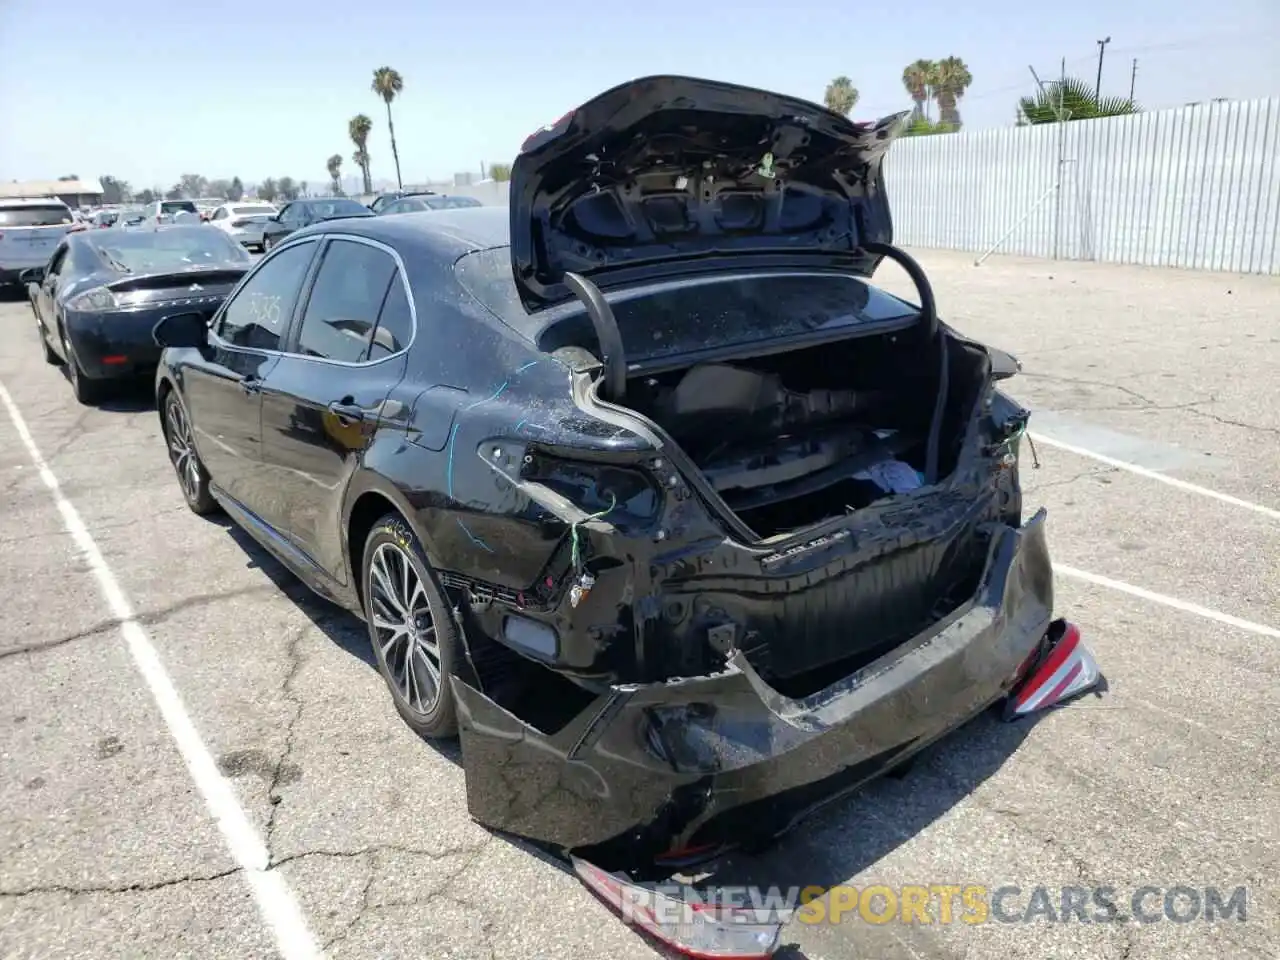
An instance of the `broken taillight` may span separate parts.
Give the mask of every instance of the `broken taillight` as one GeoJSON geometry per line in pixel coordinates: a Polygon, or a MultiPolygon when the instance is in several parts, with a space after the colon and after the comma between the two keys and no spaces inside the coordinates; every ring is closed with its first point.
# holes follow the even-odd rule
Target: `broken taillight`
{"type": "Polygon", "coordinates": [[[1063,620],[1051,624],[1049,632],[1050,647],[1045,657],[1018,686],[1005,703],[1004,718],[1012,720],[1066,701],[1096,686],[1101,678],[1101,672],[1091,652],[1082,640],[1079,626],[1063,620]]]}
{"type": "Polygon", "coordinates": [[[575,873],[594,893],[621,914],[622,918],[684,956],[702,960],[755,960],[772,956],[777,947],[786,918],[773,911],[742,907],[726,907],[678,899],[647,885],[634,882],[622,875],[608,872],[586,861],[571,856],[575,873]]]}

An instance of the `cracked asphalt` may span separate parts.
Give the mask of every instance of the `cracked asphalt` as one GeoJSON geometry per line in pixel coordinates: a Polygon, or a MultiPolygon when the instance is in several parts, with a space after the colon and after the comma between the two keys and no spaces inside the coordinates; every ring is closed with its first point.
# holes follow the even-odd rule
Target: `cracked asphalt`
{"type": "MultiPolygon", "coordinates": [[[[422,743],[398,719],[371,662],[362,626],[304,590],[234,527],[193,517],[183,504],[144,393],[89,410],[77,405],[61,372],[42,363],[30,311],[23,301],[0,303],[0,378],[132,603],[222,774],[228,778],[330,958],[637,958],[658,956],[554,863],[469,821],[458,753],[422,743]]],[[[1280,718],[1278,641],[1114,590],[1059,577],[1059,611],[1079,622],[1108,676],[1108,690],[1034,722],[1004,726],[984,716],[928,751],[905,776],[882,780],[817,816],[772,850],[728,862],[723,877],[761,884],[1112,886],[1248,887],[1247,921],[1124,923],[843,924],[790,925],[779,957],[899,960],[1162,960],[1280,956],[1280,718]]],[[[93,581],[8,417],[0,417],[0,552],[6,613],[0,635],[0,958],[266,958],[275,945],[93,581]]],[[[1017,353],[1026,368],[1010,390],[1034,410],[1032,430],[1101,429],[1179,464],[1172,475],[1273,508],[1280,504],[1280,284],[1275,279],[993,257],[978,269],[962,254],[920,251],[945,318],[965,333],[1017,353]]],[[[1265,516],[1179,490],[1043,444],[1036,471],[1024,446],[1028,511],[1045,504],[1056,561],[1271,627],[1280,627],[1280,524],[1265,516]]]]}

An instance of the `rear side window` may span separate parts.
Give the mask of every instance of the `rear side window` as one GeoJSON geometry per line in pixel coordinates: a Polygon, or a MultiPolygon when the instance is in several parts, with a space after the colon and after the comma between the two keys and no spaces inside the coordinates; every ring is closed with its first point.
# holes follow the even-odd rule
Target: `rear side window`
{"type": "Polygon", "coordinates": [[[366,359],[372,333],[378,322],[380,311],[397,268],[394,259],[385,251],[366,244],[345,240],[333,240],[327,248],[309,298],[298,339],[298,353],[308,356],[353,363],[366,359]]]}
{"type": "Polygon", "coordinates": [[[68,225],[74,221],[70,209],[60,204],[40,205],[0,206],[0,226],[9,227],[30,227],[68,225]]]}
{"type": "Polygon", "coordinates": [[[392,282],[382,306],[369,350],[369,360],[376,360],[396,353],[408,347],[413,335],[413,319],[404,281],[398,272],[392,282]]]}
{"type": "Polygon", "coordinates": [[[315,250],[315,241],[298,244],[282,250],[266,262],[245,284],[227,305],[219,322],[218,336],[233,345],[276,351],[290,320],[303,281],[315,250]]]}
{"type": "Polygon", "coordinates": [[[166,201],[161,203],[160,210],[161,214],[175,214],[181,212],[198,213],[197,208],[193,201],[166,201]]]}

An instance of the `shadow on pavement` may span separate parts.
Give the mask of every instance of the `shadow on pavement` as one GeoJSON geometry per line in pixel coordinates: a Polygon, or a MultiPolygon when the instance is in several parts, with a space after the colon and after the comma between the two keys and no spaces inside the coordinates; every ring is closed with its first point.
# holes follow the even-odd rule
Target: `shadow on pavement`
{"type": "MultiPolygon", "coordinates": [[[[251,566],[259,569],[338,647],[376,672],[377,668],[367,629],[364,623],[349,612],[317,595],[237,524],[223,513],[207,518],[222,528],[249,558],[251,566]]],[[[460,766],[462,760],[460,746],[456,741],[424,741],[443,757],[460,766]]]]}
{"type": "MultiPolygon", "coordinates": [[[[823,892],[850,881],[939,820],[998,771],[1034,728],[1039,715],[1010,724],[1001,722],[993,708],[925,750],[899,770],[871,782],[800,821],[791,833],[759,851],[735,851],[710,867],[698,885],[755,887],[765,894],[769,888],[820,888],[823,892]]],[[[257,566],[339,647],[376,671],[365,625],[353,615],[316,595],[228,517],[213,517],[257,566]]],[[[906,944],[900,937],[925,936],[899,924],[892,942],[887,928],[868,926],[855,919],[848,922],[860,924],[856,933],[832,929],[842,940],[873,948],[885,960],[902,956],[933,956],[935,946],[906,944]]],[[[495,830],[497,836],[554,867],[568,872],[568,863],[538,845],[495,830]]],[[[794,920],[783,932],[783,942],[775,956],[781,960],[805,960],[809,957],[795,941],[798,922],[794,920]]],[[[460,766],[462,758],[457,742],[428,742],[442,756],[460,766]]],[[[946,878],[921,877],[919,882],[952,882],[946,878]]]]}
{"type": "MultiPolygon", "coordinates": [[[[853,880],[946,815],[1000,769],[1038,722],[1039,714],[1010,724],[1002,722],[994,709],[985,712],[918,755],[904,767],[867,784],[801,822],[794,831],[762,851],[732,853],[716,866],[706,882],[719,885],[744,885],[767,889],[816,888],[824,892],[853,880]]],[[[851,918],[841,926],[857,926],[856,932],[835,929],[846,944],[872,948],[866,956],[935,956],[934,950],[924,943],[913,945],[902,942],[909,929],[901,923],[894,932],[851,918]]],[[[803,960],[808,956],[795,941],[799,921],[795,920],[783,931],[783,943],[775,956],[781,960],[803,960]]],[[[946,883],[959,881],[925,874],[911,881],[921,883],[946,883]]]]}

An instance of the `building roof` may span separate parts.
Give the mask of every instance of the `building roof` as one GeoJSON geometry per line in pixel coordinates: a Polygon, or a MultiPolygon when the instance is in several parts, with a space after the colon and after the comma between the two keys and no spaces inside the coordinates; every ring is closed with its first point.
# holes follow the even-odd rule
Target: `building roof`
{"type": "Polygon", "coordinates": [[[98,180],[73,180],[55,181],[15,181],[7,183],[0,182],[0,197],[41,197],[75,195],[86,196],[101,196],[105,191],[98,180]]]}

